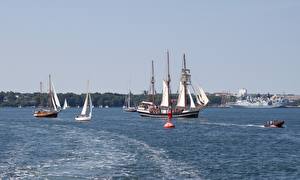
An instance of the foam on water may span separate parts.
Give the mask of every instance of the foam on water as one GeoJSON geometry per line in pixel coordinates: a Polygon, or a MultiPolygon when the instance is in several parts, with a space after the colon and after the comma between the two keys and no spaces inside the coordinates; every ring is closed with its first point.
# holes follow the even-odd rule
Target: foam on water
{"type": "Polygon", "coordinates": [[[243,124],[245,125],[241,124],[226,123],[213,123],[205,122],[201,124],[211,125],[226,126],[231,126],[246,127],[253,127],[264,128],[264,125],[249,124],[243,124]]]}
{"type": "MultiPolygon", "coordinates": [[[[67,177],[72,178],[117,177],[138,177],[139,175],[134,173],[130,167],[134,168],[147,159],[144,169],[145,173],[147,174],[147,168],[157,168],[157,174],[148,173],[154,177],[164,177],[167,179],[174,179],[178,177],[200,179],[198,169],[187,164],[170,159],[163,149],[157,149],[148,145],[147,143],[121,135],[116,134],[104,131],[88,130],[76,127],[59,126],[57,125],[52,127],[51,131],[60,132],[56,135],[53,135],[49,140],[49,146],[54,146],[54,149],[48,148],[41,151],[51,151],[49,156],[53,153],[57,154],[52,159],[46,158],[40,162],[32,160],[30,164],[22,162],[28,161],[28,155],[32,153],[37,149],[31,149],[38,137],[28,138],[26,142],[16,143],[10,147],[8,154],[11,154],[10,158],[6,159],[7,164],[0,175],[1,178],[14,177],[14,178],[23,177],[29,178],[38,177],[67,177]],[[55,149],[56,146],[63,146],[61,153],[55,149]]],[[[47,134],[48,130],[37,128],[32,129],[36,134],[43,133],[50,137],[52,134],[47,134]]],[[[24,127],[20,126],[15,129],[21,129],[24,127]]],[[[22,136],[27,133],[19,134],[22,136]]]]}

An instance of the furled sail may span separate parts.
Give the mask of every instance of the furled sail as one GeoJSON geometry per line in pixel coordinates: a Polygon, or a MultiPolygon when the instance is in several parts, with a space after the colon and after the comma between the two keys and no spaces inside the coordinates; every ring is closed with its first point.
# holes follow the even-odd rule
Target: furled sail
{"type": "Polygon", "coordinates": [[[57,109],[61,109],[61,107],[57,94],[55,90],[54,84],[52,83],[51,82],[53,93],[55,104],[57,109]]]}
{"type": "Polygon", "coordinates": [[[184,84],[183,86],[182,82],[180,82],[179,93],[177,104],[177,107],[185,107],[186,105],[186,100],[185,96],[186,94],[184,84]]]}
{"type": "Polygon", "coordinates": [[[195,104],[190,91],[191,90],[187,89],[189,95],[190,101],[190,107],[192,108],[196,108],[195,104]]]}
{"type": "Polygon", "coordinates": [[[161,106],[164,107],[169,107],[169,101],[170,103],[169,98],[169,88],[167,83],[168,82],[164,80],[163,83],[163,92],[161,106]]]}
{"type": "Polygon", "coordinates": [[[201,105],[205,105],[204,106],[208,104],[209,100],[204,91],[201,87],[198,86],[197,91],[197,103],[201,105]]]}

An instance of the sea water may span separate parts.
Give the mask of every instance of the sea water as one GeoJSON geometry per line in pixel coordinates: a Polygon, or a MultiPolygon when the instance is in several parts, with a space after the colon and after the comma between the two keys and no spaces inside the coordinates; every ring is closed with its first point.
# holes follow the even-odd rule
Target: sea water
{"type": "Polygon", "coordinates": [[[176,127],[175,129],[163,129],[164,119],[141,118],[137,113],[128,113],[122,112],[121,108],[94,109],[92,121],[88,122],[75,122],[74,117],[80,113],[80,109],[68,109],[59,113],[58,118],[50,119],[41,119],[33,118],[33,108],[0,108],[0,178],[27,179],[158,179],[300,179],[300,109],[224,109],[208,108],[201,112],[198,119],[184,119],[172,120],[176,127]],[[285,120],[285,128],[279,129],[263,128],[264,121],[279,119],[285,120]]]}

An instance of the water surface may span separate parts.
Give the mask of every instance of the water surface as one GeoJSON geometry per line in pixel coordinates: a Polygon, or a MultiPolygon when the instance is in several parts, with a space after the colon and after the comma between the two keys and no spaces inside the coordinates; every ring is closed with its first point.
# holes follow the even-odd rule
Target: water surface
{"type": "Polygon", "coordinates": [[[6,178],[37,179],[41,178],[58,179],[90,179],[94,178],[147,179],[272,179],[300,179],[300,109],[221,109],[209,108],[204,110],[197,119],[188,119],[174,120],[175,129],[163,129],[164,121],[160,119],[142,118],[135,113],[124,113],[120,108],[100,109],[94,109],[94,116],[91,122],[83,123],[75,122],[74,117],[79,113],[80,109],[69,109],[60,113],[57,119],[37,119],[32,116],[33,108],[0,108],[0,178],[6,178]],[[282,129],[269,129],[262,126],[265,121],[274,119],[285,119],[286,127],[282,129]]]}

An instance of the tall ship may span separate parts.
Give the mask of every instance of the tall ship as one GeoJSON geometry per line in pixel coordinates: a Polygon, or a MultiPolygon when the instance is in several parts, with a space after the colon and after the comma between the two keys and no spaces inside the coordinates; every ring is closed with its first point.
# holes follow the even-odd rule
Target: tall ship
{"type": "Polygon", "coordinates": [[[60,103],[57,95],[52,81],[51,80],[51,75],[49,75],[49,86],[48,99],[47,106],[45,107],[43,107],[42,99],[42,83],[40,84],[41,96],[41,105],[36,109],[34,113],[34,117],[38,117],[41,118],[43,117],[56,118],[58,114],[61,109],[60,103]]]}
{"type": "Polygon", "coordinates": [[[203,89],[199,86],[196,88],[194,88],[191,82],[191,78],[190,69],[186,69],[186,64],[185,53],[183,56],[183,66],[181,72],[181,76],[179,84],[179,93],[177,101],[171,100],[171,90],[170,86],[171,80],[170,74],[169,57],[169,52],[167,52],[167,77],[163,81],[162,99],[160,105],[155,105],[155,92],[154,85],[155,81],[154,76],[154,71],[153,60],[152,63],[152,73],[151,82],[150,97],[150,101],[142,101],[138,107],[137,111],[140,115],[145,117],[164,118],[168,117],[168,111],[172,110],[172,114],[174,118],[197,118],[201,110],[206,106],[209,101],[203,89]],[[194,98],[191,92],[193,91],[196,99],[194,102],[194,98]]]}

